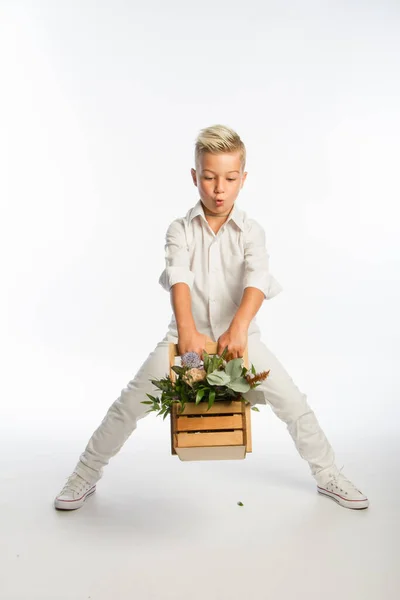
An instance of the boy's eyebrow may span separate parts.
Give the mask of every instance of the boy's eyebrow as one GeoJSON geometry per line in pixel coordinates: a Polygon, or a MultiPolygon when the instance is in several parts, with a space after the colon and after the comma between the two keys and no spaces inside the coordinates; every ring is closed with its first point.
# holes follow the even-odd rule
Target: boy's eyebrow
{"type": "MultiPolygon", "coordinates": [[[[226,173],[232,173],[234,172],[239,173],[241,172],[237,170],[233,170],[226,173]]],[[[209,171],[213,173],[215,173],[215,172],[209,169],[203,169],[203,171],[209,171]]]]}

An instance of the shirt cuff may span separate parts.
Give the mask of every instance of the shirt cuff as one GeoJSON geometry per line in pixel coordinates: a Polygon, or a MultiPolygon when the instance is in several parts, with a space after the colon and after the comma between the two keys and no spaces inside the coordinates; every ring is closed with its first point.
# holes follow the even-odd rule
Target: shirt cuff
{"type": "Polygon", "coordinates": [[[172,286],[177,283],[181,282],[186,283],[192,291],[194,280],[194,273],[186,268],[177,266],[178,267],[167,267],[162,273],[159,279],[159,284],[168,292],[170,291],[172,286]]]}
{"type": "Polygon", "coordinates": [[[253,273],[246,276],[244,282],[244,289],[247,287],[254,287],[261,290],[264,294],[264,300],[273,298],[280,293],[283,289],[279,282],[270,274],[268,274],[265,276],[261,277],[253,273]]]}

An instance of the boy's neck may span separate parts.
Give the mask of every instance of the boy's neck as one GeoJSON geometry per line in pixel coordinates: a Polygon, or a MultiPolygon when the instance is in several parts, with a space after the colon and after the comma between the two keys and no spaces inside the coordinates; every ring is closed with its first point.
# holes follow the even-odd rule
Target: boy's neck
{"type": "Polygon", "coordinates": [[[218,215],[210,213],[205,212],[206,217],[207,216],[219,218],[217,217],[225,217],[229,216],[230,212],[224,215],[218,214],[218,215]]]}

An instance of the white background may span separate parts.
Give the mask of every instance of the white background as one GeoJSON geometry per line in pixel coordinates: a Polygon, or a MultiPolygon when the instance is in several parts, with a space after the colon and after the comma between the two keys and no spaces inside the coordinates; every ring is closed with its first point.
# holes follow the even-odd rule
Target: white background
{"type": "MultiPolygon", "coordinates": [[[[236,129],[246,145],[248,177],[236,203],[266,229],[271,271],[284,288],[280,295],[264,304],[257,317],[265,344],[276,354],[307,398],[338,453],[351,448],[356,472],[365,459],[361,447],[391,449],[399,432],[400,288],[399,150],[400,128],[400,7],[396,1],[202,1],[196,4],[179,1],[0,1],[0,216],[1,438],[3,442],[3,469],[12,476],[15,471],[9,460],[14,451],[25,461],[37,447],[45,455],[68,453],[57,471],[54,486],[68,475],[94,428],[165,332],[172,312],[169,297],[157,282],[164,267],[165,231],[172,220],[183,215],[199,200],[189,172],[194,165],[194,142],[200,129],[220,122],[236,129]]],[[[261,452],[272,439],[298,460],[284,425],[265,408],[253,414],[253,453],[261,452]]],[[[144,420],[121,453],[140,447],[146,457],[160,440],[158,460],[169,452],[168,425],[152,415],[144,420]]]]}
{"type": "Polygon", "coordinates": [[[246,145],[248,178],[236,202],[265,227],[272,272],[285,289],[279,296],[264,304],[257,316],[266,342],[327,422],[343,427],[394,431],[400,414],[397,368],[400,357],[400,241],[399,210],[400,69],[399,6],[391,2],[341,3],[263,3],[202,2],[197,11],[181,2],[146,2],[145,6],[127,2],[1,2],[1,230],[2,292],[1,297],[2,365],[7,428],[45,422],[69,423],[88,417],[96,422],[166,331],[171,313],[170,298],[157,282],[163,268],[166,226],[196,203],[199,198],[189,172],[194,165],[194,141],[201,128],[220,122],[236,129],[246,145]]]}

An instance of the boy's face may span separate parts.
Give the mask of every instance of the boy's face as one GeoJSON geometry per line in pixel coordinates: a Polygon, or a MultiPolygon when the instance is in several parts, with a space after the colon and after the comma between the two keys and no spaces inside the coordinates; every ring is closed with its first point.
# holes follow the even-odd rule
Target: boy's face
{"type": "Polygon", "coordinates": [[[198,187],[200,197],[208,212],[214,215],[225,215],[229,213],[243,185],[248,172],[243,172],[240,159],[239,152],[214,154],[208,152],[203,154],[200,158],[197,170],[191,168],[191,172],[194,184],[198,187]]]}

